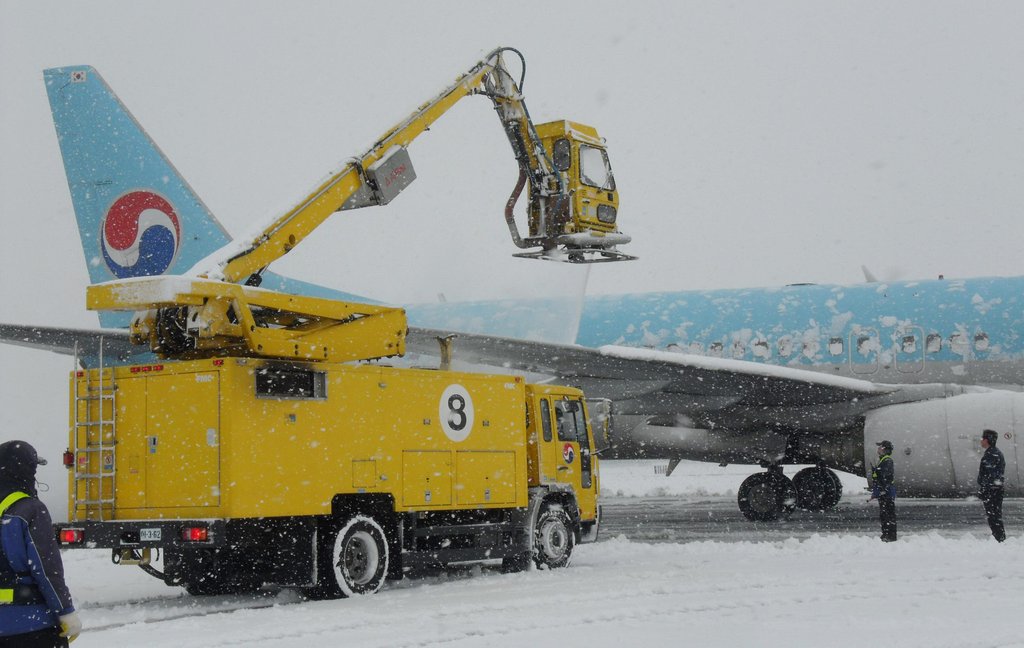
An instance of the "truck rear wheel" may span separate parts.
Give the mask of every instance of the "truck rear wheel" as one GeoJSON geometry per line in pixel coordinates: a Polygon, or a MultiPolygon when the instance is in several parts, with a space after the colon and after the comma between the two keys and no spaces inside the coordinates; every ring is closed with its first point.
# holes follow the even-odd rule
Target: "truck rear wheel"
{"type": "Polygon", "coordinates": [[[371,516],[358,514],[333,527],[333,532],[326,533],[321,544],[321,553],[329,562],[321,565],[318,596],[326,598],[340,598],[375,593],[382,587],[387,575],[390,555],[386,534],[380,525],[371,516]]]}
{"type": "Polygon", "coordinates": [[[537,566],[551,569],[564,567],[569,564],[575,543],[575,536],[569,516],[559,504],[547,504],[541,511],[537,519],[535,528],[534,551],[534,560],[537,566]]]}

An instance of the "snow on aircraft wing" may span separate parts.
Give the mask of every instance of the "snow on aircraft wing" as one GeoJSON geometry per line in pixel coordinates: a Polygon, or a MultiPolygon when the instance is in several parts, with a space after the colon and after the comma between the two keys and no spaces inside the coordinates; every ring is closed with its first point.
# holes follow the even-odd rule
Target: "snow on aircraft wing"
{"type": "MultiPolygon", "coordinates": [[[[592,348],[476,334],[410,327],[406,342],[408,352],[432,356],[439,355],[438,338],[454,336],[453,360],[541,374],[583,387],[588,396],[622,401],[655,395],[664,408],[645,407],[650,413],[695,412],[732,406],[780,408],[844,403],[898,391],[899,387],[805,370],[758,363],[652,350],[613,346],[592,348]]],[[[101,344],[105,363],[145,362],[152,358],[149,347],[130,344],[126,329],[75,329],[26,325],[0,324],[0,342],[70,355],[79,354],[87,366],[96,363],[101,344]]]]}
{"type": "MultiPolygon", "coordinates": [[[[800,369],[663,351],[612,346],[604,346],[597,349],[573,345],[562,345],[485,335],[455,334],[452,353],[453,360],[545,374],[583,387],[589,397],[599,397],[619,401],[654,393],[693,396],[694,408],[699,410],[711,405],[717,408],[742,402],[745,407],[795,407],[849,402],[864,397],[881,395],[896,391],[898,387],[800,369]]],[[[411,328],[406,343],[408,351],[428,355],[439,355],[437,338],[454,334],[448,331],[411,328]]]]}
{"type": "Polygon", "coordinates": [[[130,344],[128,331],[121,329],[77,329],[24,325],[5,324],[0,323],[0,342],[25,347],[46,350],[65,355],[78,355],[83,359],[94,356],[98,358],[101,347],[105,363],[123,363],[134,357],[151,353],[148,347],[130,344]]]}

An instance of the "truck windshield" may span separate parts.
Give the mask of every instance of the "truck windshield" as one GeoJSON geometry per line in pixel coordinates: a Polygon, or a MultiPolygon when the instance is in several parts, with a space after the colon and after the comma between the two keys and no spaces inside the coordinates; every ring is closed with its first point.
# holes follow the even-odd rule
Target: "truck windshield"
{"type": "Polygon", "coordinates": [[[602,149],[586,145],[580,145],[580,179],[584,183],[602,190],[615,191],[615,183],[606,152],[602,149]]]}

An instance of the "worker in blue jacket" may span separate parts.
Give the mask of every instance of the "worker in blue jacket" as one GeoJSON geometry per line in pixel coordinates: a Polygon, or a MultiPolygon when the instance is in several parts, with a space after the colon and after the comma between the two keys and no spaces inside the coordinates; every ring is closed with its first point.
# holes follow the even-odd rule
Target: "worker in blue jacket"
{"type": "Polygon", "coordinates": [[[981,447],[985,450],[980,463],[977,481],[979,489],[979,497],[983,502],[987,520],[994,538],[999,542],[1003,542],[1005,538],[1005,530],[1002,518],[1002,509],[1005,467],[1005,459],[1002,453],[996,446],[999,434],[993,430],[987,429],[982,432],[981,447]]]}
{"type": "Polygon", "coordinates": [[[66,647],[81,632],[81,624],[64,579],[63,566],[51,518],[45,505],[36,497],[35,478],[37,467],[46,463],[31,445],[23,441],[8,441],[0,445],[0,647],[37,648],[66,647]]]}
{"type": "Polygon", "coordinates": [[[890,542],[897,540],[897,527],[895,501],[896,496],[894,465],[892,458],[893,446],[891,442],[886,439],[876,444],[879,461],[872,468],[871,474],[873,487],[871,499],[878,499],[879,505],[881,532],[881,541],[890,542]]]}

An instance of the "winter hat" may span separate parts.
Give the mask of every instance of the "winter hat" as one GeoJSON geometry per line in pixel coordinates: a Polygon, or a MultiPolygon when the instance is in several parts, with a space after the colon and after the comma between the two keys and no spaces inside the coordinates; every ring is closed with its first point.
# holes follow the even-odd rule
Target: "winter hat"
{"type": "Polygon", "coordinates": [[[875,444],[880,447],[884,450],[886,454],[891,454],[893,451],[893,444],[887,440],[882,441],[875,444]]]}
{"type": "Polygon", "coordinates": [[[0,444],[0,484],[10,487],[25,489],[31,489],[34,485],[37,466],[47,464],[46,460],[39,457],[34,447],[24,441],[13,440],[0,444]]]}
{"type": "Polygon", "coordinates": [[[988,441],[989,445],[994,447],[996,445],[998,438],[998,434],[995,430],[985,429],[982,434],[982,438],[988,441]]]}

